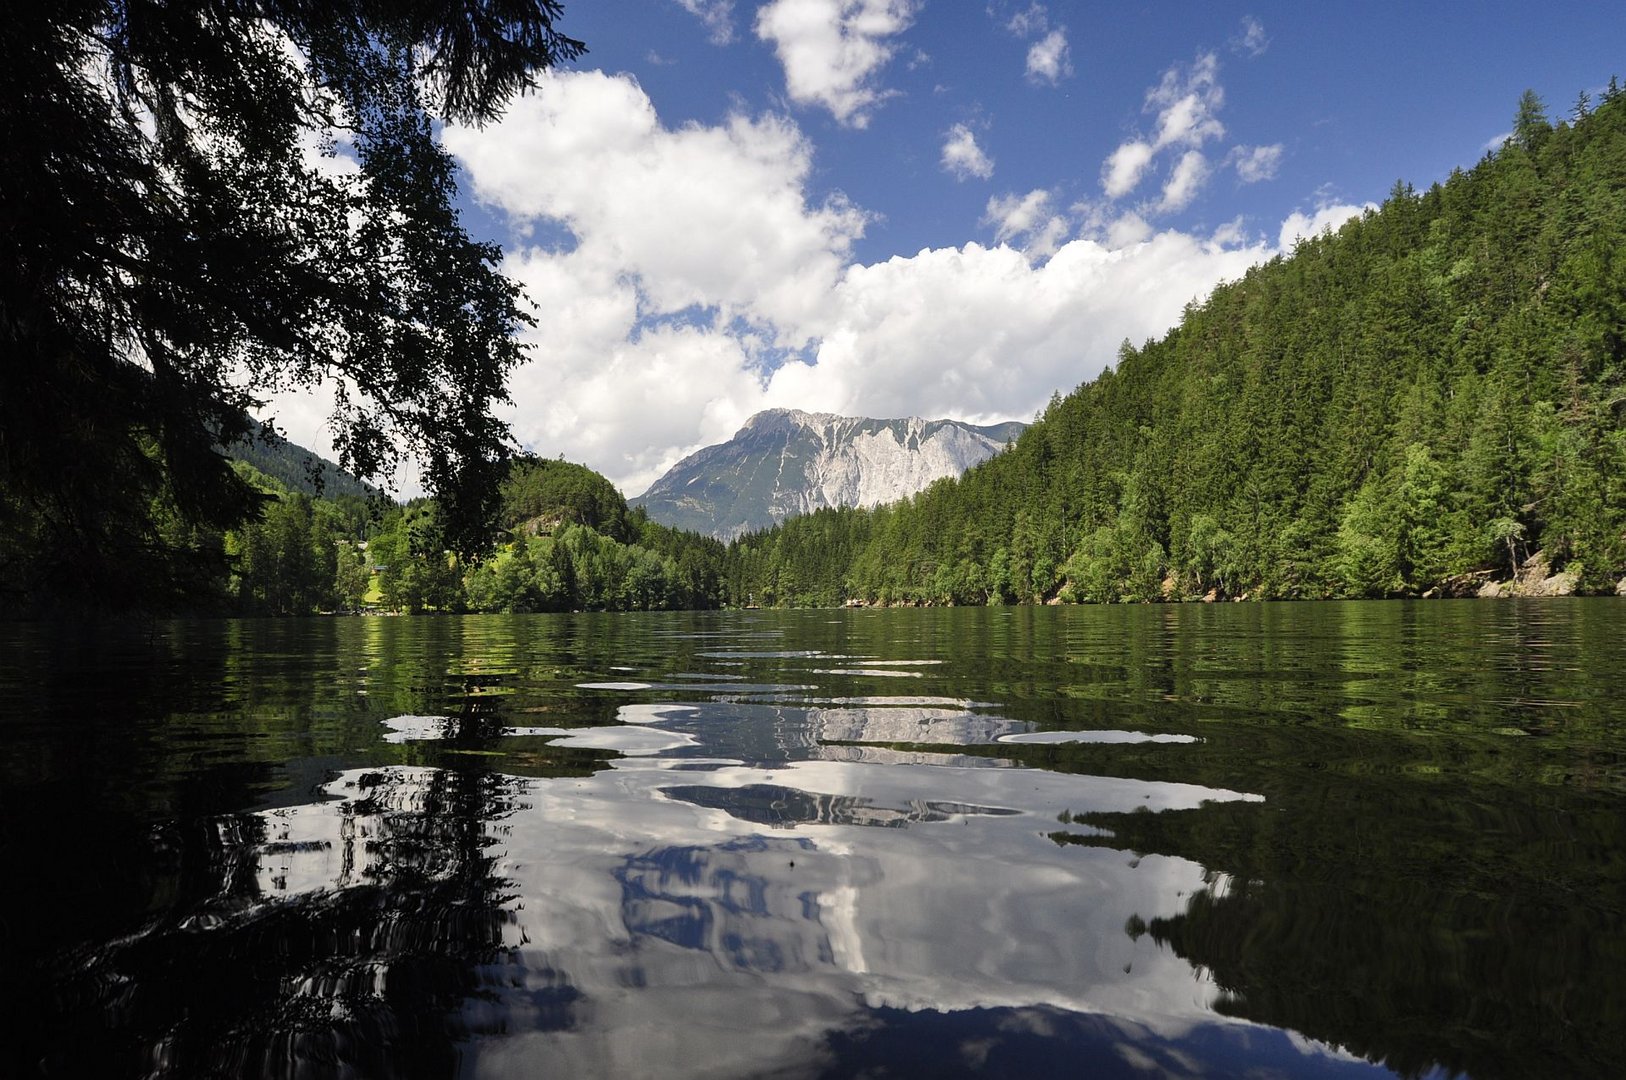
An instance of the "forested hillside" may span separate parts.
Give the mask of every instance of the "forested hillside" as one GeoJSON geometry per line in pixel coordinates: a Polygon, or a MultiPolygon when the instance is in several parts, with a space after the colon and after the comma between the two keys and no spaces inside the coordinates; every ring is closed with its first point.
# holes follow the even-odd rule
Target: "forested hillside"
{"type": "Polygon", "coordinates": [[[297,615],[320,611],[359,609],[370,582],[362,541],[375,517],[379,501],[353,493],[318,499],[240,460],[233,465],[240,477],[265,495],[260,517],[227,531],[221,541],[226,572],[218,577],[201,577],[197,583],[194,604],[200,607],[211,594],[214,607],[248,614],[297,615]]]}
{"type": "MultiPolygon", "coordinates": [[[[327,492],[317,497],[240,459],[232,467],[248,489],[258,493],[259,510],[253,518],[221,532],[186,527],[173,515],[162,519],[166,545],[146,562],[132,558],[128,564],[130,582],[113,595],[85,594],[82,609],[142,606],[179,612],[276,616],[366,612],[516,612],[704,608],[721,606],[724,546],[715,539],[662,526],[627,504],[608,479],[580,465],[521,456],[507,465],[495,529],[482,559],[462,559],[448,549],[440,504],[430,497],[397,504],[377,495],[327,492]],[[157,589],[178,582],[170,594],[157,589]]],[[[130,549],[148,553],[153,547],[132,537],[130,549]]]]}
{"type": "Polygon", "coordinates": [[[530,612],[544,611],[685,609],[719,607],[723,545],[714,539],[674,529],[649,520],[641,508],[629,510],[624,498],[604,477],[581,465],[524,457],[515,463],[501,489],[504,539],[493,556],[469,568],[454,603],[475,611],[530,612]]]}
{"type": "Polygon", "coordinates": [[[1582,96],[1568,121],[1551,124],[1533,93],[1524,95],[1509,141],[1473,168],[1420,192],[1399,182],[1383,206],[1218,288],[1162,340],[1122,347],[1118,367],[1052,403],[1010,452],[900,504],[867,512],[821,512],[742,539],[729,550],[730,595],[763,603],[1093,601],[1203,597],[1370,597],[1470,592],[1485,580],[1509,577],[1537,551],[1551,569],[1568,569],[1583,591],[1611,589],[1626,568],[1626,385],[1626,101],[1613,81],[1595,110],[1582,96]]]}
{"type": "Polygon", "coordinates": [[[260,473],[295,491],[314,497],[332,497],[357,496],[363,498],[383,498],[381,490],[364,482],[306,448],[279,435],[268,435],[263,424],[250,420],[248,434],[227,449],[228,456],[251,465],[260,473]]]}
{"type": "Polygon", "coordinates": [[[318,611],[519,612],[717,607],[723,548],[718,541],[651,523],[641,511],[629,510],[623,497],[604,477],[580,465],[521,456],[511,464],[500,488],[499,533],[487,558],[466,562],[445,549],[438,502],[422,498],[384,510],[355,497],[313,499],[240,464],[245,474],[270,495],[261,520],[225,534],[225,555],[231,574],[224,594],[227,606],[251,614],[310,614],[318,611]]]}

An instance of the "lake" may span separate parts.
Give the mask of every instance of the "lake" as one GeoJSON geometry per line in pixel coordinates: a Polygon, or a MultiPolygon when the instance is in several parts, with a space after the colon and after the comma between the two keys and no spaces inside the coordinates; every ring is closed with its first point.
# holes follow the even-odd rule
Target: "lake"
{"type": "Polygon", "coordinates": [[[0,961],[11,1075],[877,1077],[881,1076],[1615,1076],[1626,1037],[1626,600],[1536,600],[158,622],[78,631],[0,625],[0,961]]]}

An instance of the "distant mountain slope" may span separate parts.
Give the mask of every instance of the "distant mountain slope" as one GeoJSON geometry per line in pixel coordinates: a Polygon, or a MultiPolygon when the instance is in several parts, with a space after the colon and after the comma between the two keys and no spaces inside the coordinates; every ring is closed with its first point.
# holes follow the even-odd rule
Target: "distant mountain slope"
{"type": "Polygon", "coordinates": [[[366,498],[379,494],[379,489],[356,478],[336,464],[293,442],[280,438],[269,442],[264,439],[262,426],[252,421],[253,431],[249,437],[227,449],[227,456],[252,465],[261,472],[306,495],[333,498],[346,495],[354,495],[366,498]]]}
{"type": "Polygon", "coordinates": [[[678,463],[632,504],[643,506],[652,520],[726,540],[823,507],[874,506],[915,494],[940,478],[955,476],[998,452],[1026,428],[1018,421],[979,427],[951,420],[871,419],[777,409],[758,413],[728,442],[707,447],[678,463]]]}

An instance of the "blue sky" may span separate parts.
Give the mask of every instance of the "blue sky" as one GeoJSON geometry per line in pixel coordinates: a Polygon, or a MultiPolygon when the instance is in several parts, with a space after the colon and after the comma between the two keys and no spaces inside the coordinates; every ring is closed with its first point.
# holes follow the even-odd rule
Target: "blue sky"
{"type": "Polygon", "coordinates": [[[974,0],[566,0],[563,27],[591,49],[484,129],[446,128],[442,138],[462,166],[467,225],[504,246],[507,266],[537,304],[531,361],[511,380],[513,430],[526,449],[586,462],[635,495],[688,452],[729,437],[752,412],[775,405],[858,415],[1022,419],[1112,363],[1121,342],[1161,336],[1189,302],[1311,233],[1382,201],[1397,178],[1423,187],[1475,162],[1507,132],[1520,92],[1533,87],[1556,119],[1626,66],[1626,5],[1615,3],[1044,3],[974,0]]]}
{"type": "Polygon", "coordinates": [[[753,28],[760,3],[696,1],[687,7],[720,15],[731,36],[725,45],[679,0],[591,3],[576,0],[566,7],[566,25],[592,49],[579,66],[632,74],[669,124],[716,124],[737,108],[788,112],[818,148],[814,190],[837,190],[881,216],[854,251],[865,262],[994,236],[982,220],[989,193],[1052,188],[1069,200],[1098,196],[1101,162],[1130,134],[1146,131],[1153,119],[1143,108],[1145,94],[1170,68],[1211,52],[1218,61],[1224,143],[1284,148],[1273,180],[1250,184],[1219,176],[1188,209],[1163,220],[1183,228],[1216,227],[1242,213],[1262,227],[1278,225],[1288,212],[1331,198],[1379,201],[1398,177],[1423,186],[1477,160],[1489,139],[1506,132],[1518,95],[1534,87],[1555,115],[1567,113],[1580,89],[1600,89],[1614,69],[1626,72],[1626,6],[1603,3],[1113,3],[932,0],[918,5],[907,30],[884,39],[895,52],[869,83],[886,98],[868,110],[866,128],[844,125],[826,108],[789,99],[783,66],[753,28]],[[1008,30],[1011,20],[1037,9],[1050,30],[1064,32],[1070,71],[1054,82],[1026,74],[1026,53],[1045,34],[1008,30]],[[965,123],[995,165],[991,179],[958,181],[939,167],[944,132],[965,123]],[[1260,29],[1254,44],[1245,41],[1249,21],[1260,29]]]}

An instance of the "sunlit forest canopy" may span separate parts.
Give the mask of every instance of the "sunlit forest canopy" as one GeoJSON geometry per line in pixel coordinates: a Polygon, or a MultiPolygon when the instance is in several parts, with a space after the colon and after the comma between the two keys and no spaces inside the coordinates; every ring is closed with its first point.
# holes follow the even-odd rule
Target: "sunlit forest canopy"
{"type": "Polygon", "coordinates": [[[732,594],[780,604],[832,604],[846,599],[914,603],[1148,600],[1187,597],[1372,597],[1465,591],[1525,567],[1534,553],[1584,591],[1610,590],[1626,570],[1626,386],[1626,104],[1614,80],[1595,107],[1583,96],[1569,118],[1553,122],[1533,93],[1518,102],[1512,136],[1477,165],[1423,191],[1398,181],[1383,206],[1258,267],[1188,308],[1179,326],[1159,340],[1122,346],[1117,368],[1053,401],[1012,451],[901,504],[872,511],[824,511],[740,541],[731,550],[727,581],[732,594]]]}

